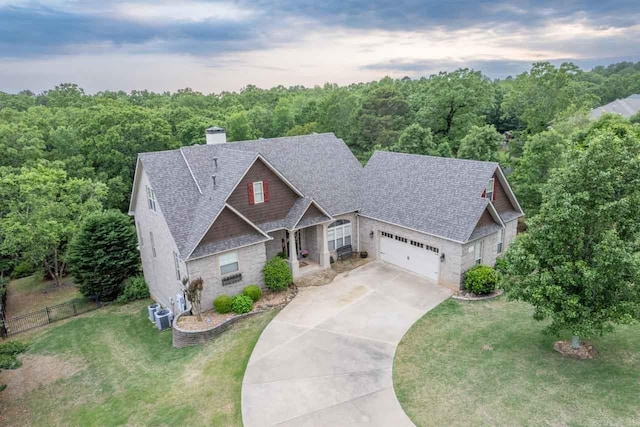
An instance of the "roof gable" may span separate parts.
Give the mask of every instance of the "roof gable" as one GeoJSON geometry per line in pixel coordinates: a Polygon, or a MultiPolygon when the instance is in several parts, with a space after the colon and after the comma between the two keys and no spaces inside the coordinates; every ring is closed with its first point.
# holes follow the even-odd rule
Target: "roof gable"
{"type": "Polygon", "coordinates": [[[488,200],[481,197],[486,184],[498,168],[498,163],[386,152],[375,152],[365,167],[361,184],[361,214],[443,238],[460,242],[466,242],[473,232],[478,220],[489,204],[488,200]]]}

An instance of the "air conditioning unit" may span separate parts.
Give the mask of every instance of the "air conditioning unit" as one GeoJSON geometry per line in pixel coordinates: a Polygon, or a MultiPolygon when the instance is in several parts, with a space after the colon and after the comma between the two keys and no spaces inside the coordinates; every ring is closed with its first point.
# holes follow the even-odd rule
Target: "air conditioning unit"
{"type": "Polygon", "coordinates": [[[171,328],[172,324],[172,315],[170,310],[166,309],[161,309],[155,312],[156,322],[155,322],[158,329],[162,331],[163,330],[171,328]]]}
{"type": "Polygon", "coordinates": [[[155,315],[156,311],[160,309],[160,304],[156,303],[155,303],[148,306],[148,316],[150,321],[154,323],[156,322],[155,315]]]}

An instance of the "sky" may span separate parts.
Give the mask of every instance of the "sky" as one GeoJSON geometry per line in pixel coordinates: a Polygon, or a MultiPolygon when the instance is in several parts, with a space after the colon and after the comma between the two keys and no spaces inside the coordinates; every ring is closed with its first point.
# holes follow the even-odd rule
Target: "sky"
{"type": "Polygon", "coordinates": [[[535,61],[572,62],[586,69],[615,62],[640,60],[640,0],[521,0],[503,1],[469,0],[297,0],[166,1],[54,0],[45,2],[34,0],[0,0],[0,91],[13,92],[28,89],[38,93],[63,82],[77,83],[89,93],[107,90],[135,90],[172,91],[187,87],[206,93],[238,90],[249,84],[265,88],[281,85],[321,85],[327,82],[345,84],[375,80],[385,76],[414,78],[464,67],[480,70],[494,79],[524,72],[535,61]]]}

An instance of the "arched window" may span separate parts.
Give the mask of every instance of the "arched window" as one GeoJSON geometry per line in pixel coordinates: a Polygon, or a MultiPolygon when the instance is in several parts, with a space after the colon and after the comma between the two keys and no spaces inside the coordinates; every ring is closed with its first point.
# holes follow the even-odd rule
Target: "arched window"
{"type": "Polygon", "coordinates": [[[328,230],[328,247],[330,251],[332,251],[343,246],[350,245],[352,240],[352,228],[350,220],[338,220],[329,225],[328,230]]]}

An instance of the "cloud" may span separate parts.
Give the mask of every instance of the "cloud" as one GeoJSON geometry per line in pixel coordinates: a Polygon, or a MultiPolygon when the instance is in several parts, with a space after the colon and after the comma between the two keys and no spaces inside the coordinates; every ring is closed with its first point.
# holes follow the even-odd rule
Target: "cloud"
{"type": "MultiPolygon", "coordinates": [[[[0,6],[0,56],[9,57],[17,57],[66,53],[77,53],[83,46],[92,51],[96,49],[131,47],[139,53],[145,50],[199,54],[211,54],[211,52],[248,50],[264,47],[266,41],[263,33],[258,29],[256,17],[248,13],[238,14],[236,19],[227,19],[233,11],[228,8],[220,10],[224,19],[214,16],[209,16],[196,20],[184,20],[184,15],[172,20],[167,14],[171,9],[150,8],[145,16],[134,13],[122,13],[128,9],[119,9],[119,13],[104,13],[74,12],[42,6],[0,6]],[[161,12],[165,14],[164,19],[160,19],[161,12]]],[[[211,3],[211,10],[215,16],[216,5],[211,3]]],[[[136,8],[128,11],[135,12],[136,8]]]]}

